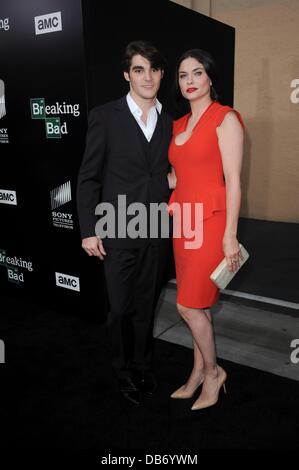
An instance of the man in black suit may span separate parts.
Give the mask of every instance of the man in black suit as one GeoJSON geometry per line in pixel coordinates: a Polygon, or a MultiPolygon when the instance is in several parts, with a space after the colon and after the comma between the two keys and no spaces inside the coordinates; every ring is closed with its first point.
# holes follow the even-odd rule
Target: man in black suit
{"type": "MultiPolygon", "coordinates": [[[[168,148],[172,132],[172,122],[170,117],[162,111],[162,106],[156,98],[164,71],[164,61],[158,50],[147,41],[135,41],[128,45],[125,52],[123,64],[124,78],[129,82],[130,90],[126,97],[94,108],[90,111],[85,153],[79,172],[77,190],[77,204],[83,248],[89,256],[97,256],[103,261],[110,306],[107,324],[111,340],[113,365],[119,381],[120,390],[126,399],[138,406],[141,402],[142,395],[152,396],[157,386],[152,368],[153,349],[152,344],[154,312],[162,287],[170,244],[169,235],[163,239],[160,224],[158,234],[150,235],[150,224],[156,223],[150,215],[150,205],[154,203],[167,203],[170,195],[168,179],[168,148]],[[124,232],[124,227],[120,227],[120,218],[119,195],[125,198],[125,210],[132,203],[141,203],[147,210],[147,233],[136,237],[124,232]],[[100,237],[96,229],[97,219],[95,210],[100,198],[101,190],[101,203],[111,203],[115,211],[116,234],[107,238],[100,237]]],[[[132,221],[132,212],[128,219],[132,221]]]]}

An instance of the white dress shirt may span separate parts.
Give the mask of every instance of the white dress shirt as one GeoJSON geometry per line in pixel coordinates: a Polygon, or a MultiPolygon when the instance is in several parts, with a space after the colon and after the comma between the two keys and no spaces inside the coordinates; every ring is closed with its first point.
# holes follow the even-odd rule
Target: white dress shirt
{"type": "Polygon", "coordinates": [[[147,140],[150,141],[155,130],[156,125],[158,117],[157,112],[161,113],[162,105],[157,98],[155,105],[151,107],[148,113],[146,125],[142,120],[141,117],[143,113],[141,109],[133,99],[129,92],[126,97],[129,108],[144,134],[147,140]]]}

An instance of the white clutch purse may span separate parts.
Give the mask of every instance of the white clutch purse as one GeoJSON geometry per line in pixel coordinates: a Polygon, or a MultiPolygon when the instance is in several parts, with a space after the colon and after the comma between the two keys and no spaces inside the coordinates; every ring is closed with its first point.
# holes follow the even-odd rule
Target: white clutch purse
{"type": "Polygon", "coordinates": [[[228,270],[228,266],[225,258],[223,259],[210,276],[210,279],[221,289],[225,289],[226,287],[247,260],[249,258],[249,254],[242,244],[239,244],[241,252],[243,259],[239,258],[239,266],[237,270],[233,272],[228,270]]]}

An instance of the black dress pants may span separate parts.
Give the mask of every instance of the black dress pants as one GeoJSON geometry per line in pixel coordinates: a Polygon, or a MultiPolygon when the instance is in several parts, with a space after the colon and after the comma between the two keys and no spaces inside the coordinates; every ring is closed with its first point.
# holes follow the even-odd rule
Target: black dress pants
{"type": "Polygon", "coordinates": [[[106,254],[104,261],[104,269],[110,305],[110,310],[107,320],[107,324],[110,337],[112,354],[112,364],[118,377],[123,378],[130,376],[131,370],[150,370],[152,366],[154,313],[165,278],[165,271],[167,267],[167,258],[169,254],[169,243],[163,243],[153,246],[150,242],[139,248],[117,248],[105,246],[106,254]]]}

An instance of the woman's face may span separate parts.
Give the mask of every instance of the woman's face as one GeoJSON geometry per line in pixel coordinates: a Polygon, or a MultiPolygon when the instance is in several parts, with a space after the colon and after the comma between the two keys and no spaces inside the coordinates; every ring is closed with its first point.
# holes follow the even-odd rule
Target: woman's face
{"type": "Polygon", "coordinates": [[[178,72],[178,80],[181,92],[183,97],[190,101],[196,100],[201,98],[205,96],[210,96],[210,91],[211,81],[205,70],[203,65],[198,61],[194,58],[190,57],[183,60],[180,65],[178,72]]]}

